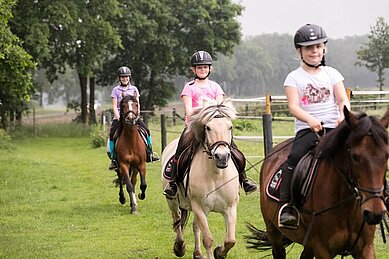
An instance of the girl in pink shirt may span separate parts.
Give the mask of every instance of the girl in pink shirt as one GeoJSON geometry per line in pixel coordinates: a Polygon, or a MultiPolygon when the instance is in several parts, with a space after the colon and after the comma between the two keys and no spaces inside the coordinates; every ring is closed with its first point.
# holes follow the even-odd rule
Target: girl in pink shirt
{"type": "MultiPolygon", "coordinates": [[[[207,104],[216,102],[219,103],[223,100],[225,94],[219,84],[207,78],[212,70],[212,57],[207,51],[196,51],[191,58],[191,69],[195,76],[194,80],[186,83],[180,96],[184,104],[185,112],[185,123],[188,124],[190,117],[194,110],[207,106],[207,104]]],[[[166,187],[163,194],[169,199],[173,199],[176,197],[177,187],[175,180],[177,172],[177,162],[179,157],[186,147],[183,144],[183,138],[186,128],[186,126],[180,138],[175,155],[169,168],[171,172],[170,173],[173,179],[166,187]]],[[[240,181],[246,193],[251,193],[257,189],[257,185],[248,182],[243,165],[243,168],[238,168],[240,181]]],[[[234,143],[232,143],[232,148],[234,148],[238,151],[239,155],[238,161],[245,161],[243,154],[237,149],[234,143]]]]}

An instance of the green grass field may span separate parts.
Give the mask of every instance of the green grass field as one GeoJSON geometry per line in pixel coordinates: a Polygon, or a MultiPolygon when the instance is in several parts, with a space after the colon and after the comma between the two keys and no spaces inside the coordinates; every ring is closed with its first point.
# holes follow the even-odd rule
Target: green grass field
{"type": "MultiPolygon", "coordinates": [[[[60,134],[56,137],[46,133],[44,137],[32,137],[20,133],[15,135],[9,148],[0,149],[0,258],[175,258],[172,249],[175,235],[171,227],[171,217],[161,188],[160,177],[160,162],[147,165],[147,175],[148,187],[145,200],[138,202],[138,215],[130,215],[129,205],[121,205],[118,200],[118,190],[112,182],[116,178],[115,174],[107,169],[109,161],[104,148],[91,148],[91,138],[82,134],[60,134]]],[[[244,224],[249,222],[262,229],[264,228],[259,208],[259,192],[247,196],[241,191],[236,235],[237,243],[230,253],[228,258],[260,258],[270,255],[270,252],[259,252],[247,249],[243,237],[249,233],[244,224]]],[[[251,164],[256,164],[262,159],[263,149],[262,144],[239,141],[238,145],[248,158],[251,164]]],[[[209,217],[209,224],[214,237],[215,245],[220,244],[223,240],[225,230],[222,215],[212,213],[209,217]]],[[[186,230],[187,251],[184,258],[192,258],[193,247],[192,214],[186,230]]],[[[387,247],[377,231],[376,240],[377,258],[385,258],[387,247]]],[[[286,135],[293,134],[293,125],[287,124],[277,126],[274,135],[286,135]]],[[[160,153],[160,136],[156,130],[160,126],[151,124],[155,152],[160,153]]],[[[300,245],[294,245],[289,251],[288,258],[297,258],[301,249],[300,245]]],[[[259,177],[259,164],[247,173],[257,182],[259,177]]],[[[78,129],[72,126],[62,126],[62,133],[78,129]]],[[[169,127],[169,130],[180,132],[183,126],[169,127]]],[[[179,134],[169,134],[169,142],[179,134]]],[[[252,135],[262,135],[262,132],[247,132],[252,135]]],[[[244,132],[236,132],[238,136],[244,132]]]]}

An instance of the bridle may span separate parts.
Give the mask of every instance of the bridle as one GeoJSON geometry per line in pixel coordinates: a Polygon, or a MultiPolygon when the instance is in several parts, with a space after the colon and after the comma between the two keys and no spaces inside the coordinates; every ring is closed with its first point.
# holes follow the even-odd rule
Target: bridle
{"type": "Polygon", "coordinates": [[[139,118],[140,117],[138,111],[134,111],[132,107],[132,104],[135,103],[138,105],[138,104],[136,101],[130,100],[129,101],[125,103],[128,105],[129,111],[126,112],[123,116],[123,123],[129,125],[135,125],[139,118]]]}
{"type": "MultiPolygon", "coordinates": [[[[217,141],[213,143],[209,143],[208,139],[206,135],[207,130],[207,126],[205,124],[204,128],[205,136],[205,140],[202,144],[204,148],[204,152],[208,155],[210,159],[213,159],[215,156],[216,151],[220,146],[224,146],[225,147],[231,152],[231,148],[232,136],[229,142],[223,140],[217,141]]],[[[222,118],[226,117],[222,114],[218,114],[214,116],[209,120],[216,118],[222,118]]]]}

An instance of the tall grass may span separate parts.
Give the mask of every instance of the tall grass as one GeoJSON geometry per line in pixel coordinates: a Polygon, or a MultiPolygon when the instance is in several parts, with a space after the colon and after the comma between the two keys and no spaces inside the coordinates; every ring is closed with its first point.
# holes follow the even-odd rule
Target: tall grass
{"type": "MultiPolygon", "coordinates": [[[[171,219],[160,182],[160,163],[147,164],[147,175],[148,187],[145,200],[138,202],[138,215],[130,215],[129,205],[121,205],[118,200],[118,191],[112,182],[115,178],[115,174],[107,169],[109,161],[105,153],[105,147],[92,148],[89,129],[73,125],[66,125],[42,127],[36,134],[27,129],[20,129],[12,134],[12,149],[0,149],[0,258],[175,258],[172,249],[174,238],[171,219]]],[[[264,230],[259,207],[259,192],[246,196],[241,192],[236,235],[238,244],[230,251],[229,258],[260,258],[271,254],[247,249],[243,236],[249,234],[245,226],[247,221],[264,230]]],[[[262,144],[239,141],[238,145],[248,158],[251,165],[261,161],[263,152],[262,144]]],[[[210,214],[209,223],[216,244],[221,244],[225,233],[223,217],[219,214],[210,214]]],[[[150,128],[153,136],[154,150],[161,153],[161,139],[158,131],[159,125],[151,121],[150,128]]],[[[187,252],[185,258],[192,258],[193,246],[193,235],[191,225],[188,225],[185,234],[187,245],[187,252]]],[[[378,258],[385,258],[386,248],[377,234],[376,243],[378,258]]],[[[178,137],[183,125],[171,126],[168,131],[177,132],[168,134],[168,141],[178,137]]],[[[260,163],[247,173],[258,182],[260,163]]],[[[288,258],[297,258],[301,248],[298,244],[290,250],[288,258]]],[[[275,125],[274,129],[278,132],[279,127],[275,125]]],[[[235,132],[242,135],[245,132],[235,132]]],[[[293,134],[288,132],[281,135],[293,134]]],[[[191,216],[189,224],[193,221],[191,216]]],[[[288,126],[282,125],[284,129],[288,126]]]]}

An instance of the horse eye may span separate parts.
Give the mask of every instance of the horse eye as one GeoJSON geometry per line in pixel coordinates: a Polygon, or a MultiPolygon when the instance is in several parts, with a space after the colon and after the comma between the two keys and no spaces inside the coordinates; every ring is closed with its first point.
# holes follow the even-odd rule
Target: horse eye
{"type": "Polygon", "coordinates": [[[211,130],[209,126],[206,126],[206,130],[209,131],[211,130]]]}
{"type": "Polygon", "coordinates": [[[351,158],[353,162],[359,162],[360,160],[360,159],[359,155],[355,154],[351,154],[351,158]]]}

